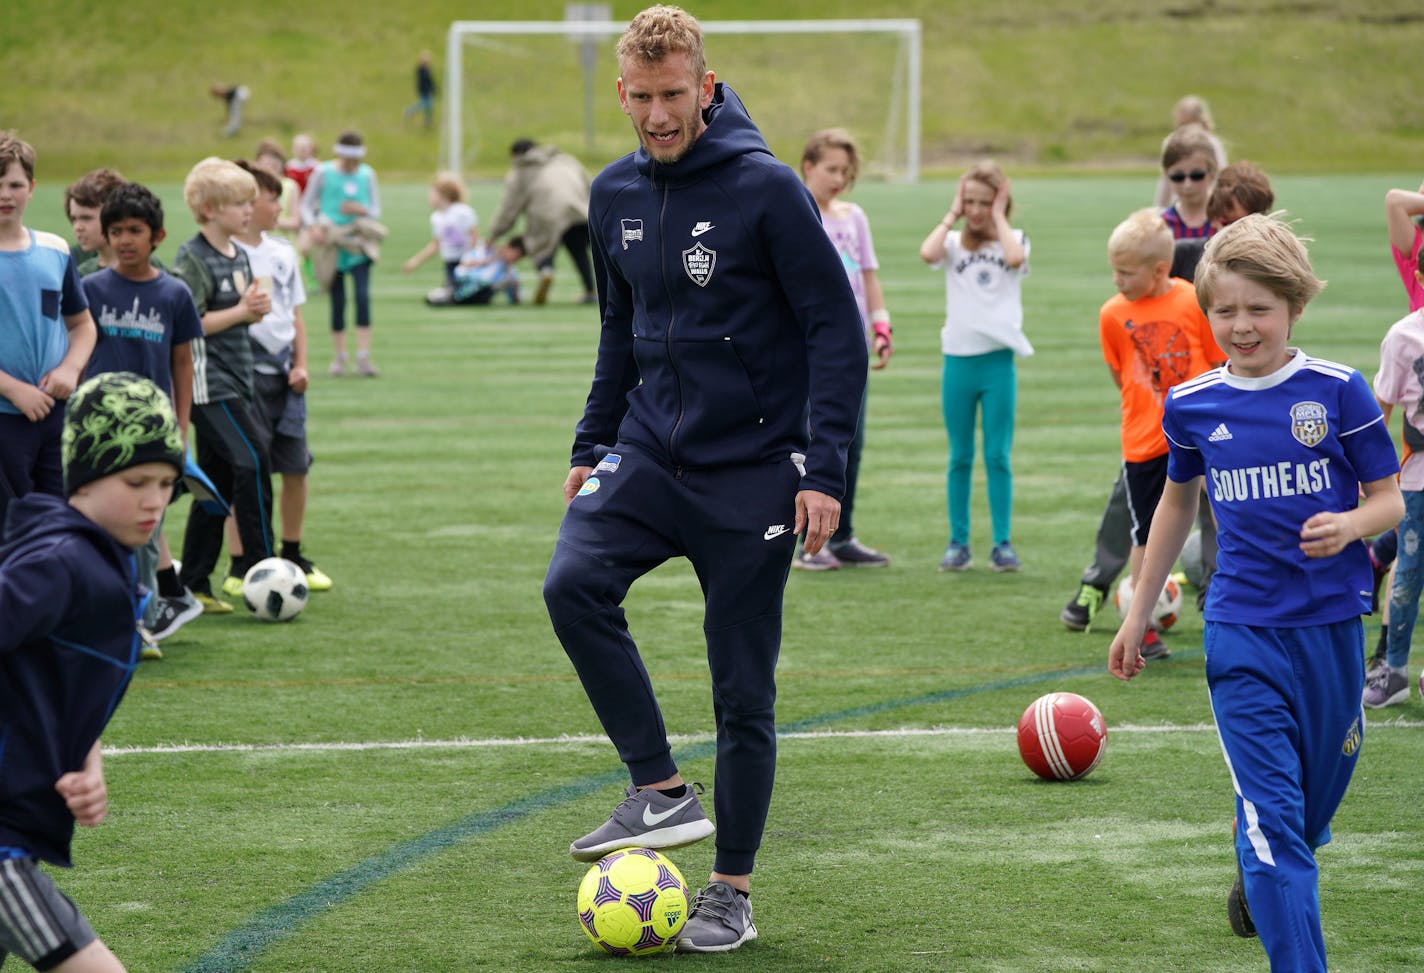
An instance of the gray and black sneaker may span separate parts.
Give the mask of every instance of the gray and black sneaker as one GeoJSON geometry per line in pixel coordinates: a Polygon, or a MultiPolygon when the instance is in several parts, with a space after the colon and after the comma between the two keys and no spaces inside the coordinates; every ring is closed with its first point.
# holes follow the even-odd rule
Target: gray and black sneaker
{"type": "Polygon", "coordinates": [[[1409,697],[1409,682],[1407,673],[1395,670],[1387,664],[1372,670],[1362,694],[1362,704],[1369,708],[1381,708],[1407,702],[1409,697]]]}
{"type": "Polygon", "coordinates": [[[625,799],[602,826],[572,843],[569,850],[572,857],[580,861],[595,861],[614,851],[626,848],[672,849],[692,844],[711,835],[716,828],[702,810],[697,794],[702,789],[700,784],[690,784],[681,798],[669,797],[652,788],[629,787],[625,799]]]}
{"type": "Polygon", "coordinates": [[[185,624],[203,614],[204,608],[191,591],[185,590],[179,598],[156,597],[155,621],[150,633],[155,641],[161,641],[172,635],[185,624]]]}
{"type": "Polygon", "coordinates": [[[692,953],[710,953],[731,951],[756,938],[758,934],[752,920],[752,907],[748,896],[740,895],[729,883],[713,881],[695,895],[685,924],[678,937],[675,948],[677,952],[692,953]]]}
{"type": "Polygon", "coordinates": [[[844,542],[829,544],[828,549],[841,565],[852,567],[885,567],[891,562],[889,556],[862,543],[853,537],[844,542]]]}

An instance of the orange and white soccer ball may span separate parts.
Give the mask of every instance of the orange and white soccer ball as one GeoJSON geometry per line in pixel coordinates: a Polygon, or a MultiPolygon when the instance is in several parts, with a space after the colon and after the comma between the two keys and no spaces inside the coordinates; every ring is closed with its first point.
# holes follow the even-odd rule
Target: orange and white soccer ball
{"type": "MultiPolygon", "coordinates": [[[[1158,597],[1152,620],[1155,628],[1160,631],[1168,630],[1178,619],[1183,605],[1182,587],[1170,577],[1158,597]]],[[[1124,575],[1114,594],[1114,603],[1120,618],[1125,619],[1130,610],[1133,597],[1133,583],[1130,575],[1124,575]]]]}

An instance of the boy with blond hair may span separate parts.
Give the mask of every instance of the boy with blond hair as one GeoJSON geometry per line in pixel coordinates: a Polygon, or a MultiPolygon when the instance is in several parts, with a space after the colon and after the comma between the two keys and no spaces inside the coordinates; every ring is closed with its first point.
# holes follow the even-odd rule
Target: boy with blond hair
{"type": "MultiPolygon", "coordinates": [[[[191,423],[197,435],[197,460],[220,494],[230,499],[245,557],[252,562],[272,555],[270,468],[266,448],[254,411],[253,357],[247,328],[271,311],[271,297],[256,284],[247,255],[232,239],[249,228],[258,187],[252,175],[230,161],[210,157],[196,164],[185,179],[184,198],[199,225],[199,232],[178,250],[173,271],[190,288],[202,322],[203,337],[191,341],[194,364],[191,423]]],[[[184,533],[181,581],[211,613],[231,612],[231,606],[213,596],[210,579],[221,553],[224,518],[194,503],[184,533]]]]}
{"type": "Polygon", "coordinates": [[[60,443],[63,403],[76,388],[95,343],[96,332],[68,245],[61,237],[28,228],[23,219],[35,187],[35,154],[33,148],[10,131],[0,131],[0,535],[5,531],[5,512],[11,501],[34,491],[63,496],[60,443]]]}
{"type": "MultiPolygon", "coordinates": [[[[1354,368],[1311,357],[1289,344],[1294,326],[1321,287],[1301,241],[1279,219],[1253,213],[1224,229],[1208,246],[1197,276],[1197,294],[1229,362],[1170,390],[1162,419],[1169,445],[1167,475],[1139,581],[1151,590],[1164,584],[1189,532],[1204,484],[1221,534],[1220,556],[1205,608],[1205,671],[1215,722],[1235,792],[1236,880],[1227,897],[1227,918],[1236,935],[1260,938],[1273,970],[1324,971],[1328,968],[1321,926],[1316,848],[1331,840],[1330,823],[1355,769],[1363,736],[1364,634],[1360,616],[1370,610],[1372,570],[1363,538],[1394,526],[1404,513],[1393,443],[1369,384],[1354,368]]],[[[1143,669],[1141,651],[1152,600],[1138,598],[1109,649],[1109,672],[1129,680],[1143,669]]]]}
{"type": "MultiPolygon", "coordinates": [[[[1168,276],[1174,248],[1172,234],[1155,210],[1145,209],[1133,213],[1114,230],[1108,241],[1108,256],[1118,294],[1105,303],[1100,311],[1099,332],[1103,355],[1122,398],[1122,455],[1132,539],[1129,560],[1134,589],[1152,517],[1166,476],[1167,444],[1161,429],[1162,404],[1168,389],[1208,369],[1218,354],[1190,283],[1168,276]]],[[[1155,631],[1150,631],[1143,649],[1147,658],[1165,658],[1169,651],[1155,631]]]]}

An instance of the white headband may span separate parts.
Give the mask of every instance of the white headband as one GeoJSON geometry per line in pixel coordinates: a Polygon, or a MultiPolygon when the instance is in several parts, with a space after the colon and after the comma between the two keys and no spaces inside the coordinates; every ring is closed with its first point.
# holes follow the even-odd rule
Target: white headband
{"type": "Polygon", "coordinates": [[[333,145],[333,151],[336,156],[347,159],[353,159],[358,160],[364,158],[366,151],[365,145],[351,145],[340,143],[333,145]]]}

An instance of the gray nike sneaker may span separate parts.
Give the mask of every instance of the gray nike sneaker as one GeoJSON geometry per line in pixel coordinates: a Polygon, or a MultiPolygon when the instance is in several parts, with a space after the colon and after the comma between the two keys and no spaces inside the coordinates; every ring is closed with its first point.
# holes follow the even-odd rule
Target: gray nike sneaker
{"type": "Polygon", "coordinates": [[[634,785],[628,788],[626,797],[602,826],[572,843],[569,852],[575,860],[593,862],[616,850],[638,847],[657,849],[679,848],[706,838],[714,832],[714,826],[702,810],[697,794],[701,784],[688,784],[686,793],[680,798],[671,798],[652,788],[637,789],[634,785]]]}
{"type": "Polygon", "coordinates": [[[731,951],[756,938],[758,934],[752,920],[752,908],[749,898],[738,894],[730,884],[714,880],[694,896],[688,918],[676,942],[676,952],[706,953],[731,951]]]}

